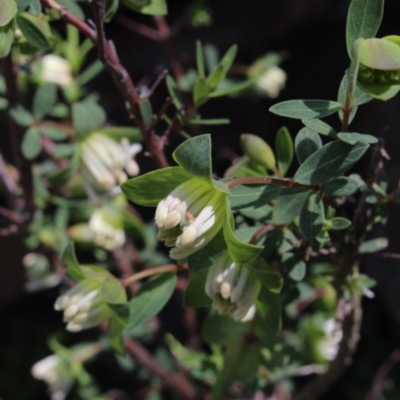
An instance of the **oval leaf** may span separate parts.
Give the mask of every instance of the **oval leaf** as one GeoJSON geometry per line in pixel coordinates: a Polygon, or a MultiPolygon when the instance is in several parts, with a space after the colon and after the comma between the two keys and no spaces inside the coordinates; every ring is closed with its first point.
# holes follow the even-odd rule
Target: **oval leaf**
{"type": "Polygon", "coordinates": [[[17,4],[14,0],[0,0],[0,27],[1,27],[7,24],[13,19],[17,12],[18,11],[17,4]]]}
{"type": "Polygon", "coordinates": [[[284,176],[288,170],[293,160],[294,148],[293,141],[288,129],[285,127],[281,127],[278,131],[275,142],[275,150],[277,158],[278,169],[282,176],[284,176]]]}
{"type": "Polygon", "coordinates": [[[320,136],[316,132],[311,129],[307,128],[302,128],[296,136],[295,141],[295,145],[296,155],[300,164],[301,164],[310,156],[322,147],[322,142],[320,136]]]}
{"type": "Polygon", "coordinates": [[[325,222],[325,215],[323,202],[321,196],[317,193],[311,193],[303,207],[300,216],[299,224],[301,230],[306,237],[313,238],[317,236],[321,230],[325,222]]]}

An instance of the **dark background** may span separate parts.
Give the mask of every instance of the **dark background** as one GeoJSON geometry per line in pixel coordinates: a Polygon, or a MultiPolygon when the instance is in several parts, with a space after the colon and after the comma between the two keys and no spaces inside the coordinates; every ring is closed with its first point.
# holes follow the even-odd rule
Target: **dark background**
{"type": "MultiPolygon", "coordinates": [[[[195,39],[214,44],[223,52],[233,43],[240,45],[237,62],[247,64],[269,51],[288,51],[289,57],[282,65],[288,75],[288,82],[278,101],[300,98],[335,100],[339,84],[349,62],[345,44],[345,26],[349,0],[213,0],[208,3],[213,10],[214,23],[211,27],[196,29],[184,27],[173,40],[176,53],[185,67],[194,67],[195,39]]],[[[5,400],[45,399],[44,386],[31,378],[29,370],[33,363],[48,354],[46,343],[49,333],[62,330],[61,315],[53,311],[53,304],[58,288],[28,296],[23,290],[24,273],[21,258],[26,251],[22,245],[24,234],[10,237],[0,237],[0,253],[2,260],[0,272],[0,396],[5,400]]],[[[391,352],[399,348],[400,318],[399,296],[400,288],[400,261],[384,259],[374,254],[362,259],[361,270],[378,280],[375,300],[364,300],[364,317],[360,344],[353,364],[323,399],[355,400],[363,399],[378,369],[391,352]]],[[[258,101],[224,98],[211,101],[202,110],[203,118],[228,117],[232,122],[228,127],[214,127],[208,130],[212,135],[217,169],[220,173],[228,165],[219,150],[227,145],[239,153],[239,135],[244,132],[256,133],[273,144],[275,132],[283,124],[288,125],[293,137],[301,126],[297,121],[280,118],[269,113],[268,109],[275,101],[265,99],[258,101]]],[[[360,108],[352,126],[352,130],[382,137],[392,161],[386,163],[391,190],[397,186],[400,176],[400,95],[387,102],[373,101],[360,108]]],[[[122,62],[130,71],[136,82],[144,77],[154,79],[158,71],[169,65],[160,45],[140,36],[113,22],[107,28],[107,35],[114,40],[122,62]]],[[[128,124],[124,104],[107,73],[103,72],[92,84],[92,88],[101,94],[101,103],[108,113],[110,122],[117,124],[128,124]]],[[[389,252],[400,252],[399,223],[399,205],[390,205],[388,224],[370,233],[370,237],[389,236],[389,252]]],[[[400,1],[387,0],[383,22],[377,37],[400,33],[400,1]]],[[[400,399],[400,366],[396,366],[389,375],[392,385],[388,399],[400,399]]],[[[187,1],[169,0],[171,25],[178,20],[187,6],[187,1]]],[[[156,110],[167,94],[162,85],[152,100],[156,110]]],[[[121,13],[151,25],[153,20],[121,9],[121,13]]],[[[368,159],[367,155],[358,168],[361,174],[366,170],[368,159]]],[[[339,127],[339,120],[335,117],[328,120],[334,127],[339,127]]],[[[144,169],[151,168],[150,161],[142,159],[144,169]]],[[[7,154],[8,149],[1,149],[7,154]]]]}

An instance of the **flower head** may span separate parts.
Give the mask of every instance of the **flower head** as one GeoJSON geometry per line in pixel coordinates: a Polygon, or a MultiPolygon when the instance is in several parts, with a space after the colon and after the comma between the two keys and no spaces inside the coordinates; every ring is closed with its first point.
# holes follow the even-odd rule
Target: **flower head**
{"type": "Polygon", "coordinates": [[[39,380],[43,380],[48,385],[50,394],[52,400],[64,400],[68,393],[72,385],[74,380],[68,372],[68,367],[64,361],[59,358],[55,353],[41,360],[34,364],[31,370],[33,377],[39,380]]]}
{"type": "Polygon", "coordinates": [[[211,241],[211,240],[221,228],[224,220],[226,203],[226,194],[216,189],[209,183],[201,179],[193,178],[181,184],[177,187],[165,198],[158,204],[155,216],[155,222],[159,229],[158,238],[165,242],[166,246],[171,247],[170,256],[174,259],[182,259],[197,251],[211,241]]]}
{"type": "Polygon", "coordinates": [[[130,144],[127,138],[122,138],[119,143],[99,132],[95,132],[88,135],[78,144],[79,158],[79,168],[85,183],[99,190],[108,191],[114,188],[118,184],[125,182],[129,176],[135,176],[139,174],[139,167],[133,156],[142,150],[141,144],[130,144]]]}
{"type": "Polygon", "coordinates": [[[271,98],[277,98],[281,90],[285,87],[287,76],[284,70],[277,66],[273,66],[269,68],[269,69],[256,79],[255,83],[257,88],[259,92],[266,95],[271,98]]]}
{"type": "Polygon", "coordinates": [[[254,318],[256,310],[255,303],[261,288],[261,283],[250,275],[246,267],[233,262],[227,251],[216,263],[211,266],[208,272],[205,289],[206,294],[212,299],[214,307],[219,314],[226,314],[230,315],[237,321],[246,322],[254,318]]]}
{"type": "Polygon", "coordinates": [[[93,327],[108,319],[112,313],[110,309],[104,301],[101,295],[100,291],[103,281],[93,279],[85,278],[57,299],[54,306],[55,310],[59,311],[64,310],[64,320],[67,324],[66,329],[72,332],[76,332],[93,327]]]}
{"type": "Polygon", "coordinates": [[[61,86],[67,86],[71,84],[73,80],[71,66],[69,62],[65,59],[61,57],[51,54],[49,54],[44,56],[41,60],[40,64],[39,75],[44,81],[57,84],[61,86]]]}

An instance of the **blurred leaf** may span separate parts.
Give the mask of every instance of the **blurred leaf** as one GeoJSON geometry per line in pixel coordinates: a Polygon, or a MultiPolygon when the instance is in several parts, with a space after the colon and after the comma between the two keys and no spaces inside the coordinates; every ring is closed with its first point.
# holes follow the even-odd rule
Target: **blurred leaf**
{"type": "Polygon", "coordinates": [[[207,342],[221,345],[225,345],[237,340],[237,338],[244,334],[249,328],[249,323],[236,322],[230,316],[226,315],[213,315],[207,318],[202,327],[202,335],[207,342]]]}
{"type": "Polygon", "coordinates": [[[42,50],[47,50],[51,48],[51,45],[47,36],[45,34],[51,31],[46,21],[37,17],[32,16],[24,12],[20,14],[16,17],[17,24],[19,28],[22,32],[27,41],[34,46],[42,50]]]}
{"type": "Polygon", "coordinates": [[[218,119],[193,119],[189,120],[189,124],[196,125],[222,125],[229,124],[230,122],[230,120],[225,118],[222,118],[218,119]]]}
{"type": "Polygon", "coordinates": [[[207,79],[208,85],[209,83],[209,88],[212,89],[216,87],[221,81],[224,77],[225,73],[225,71],[222,65],[218,65],[210,74],[207,79]]]}
{"type": "Polygon", "coordinates": [[[80,266],[75,254],[75,251],[73,242],[69,242],[62,255],[62,261],[67,265],[67,269],[66,270],[67,274],[73,278],[74,280],[79,281],[84,280],[85,276],[80,266]]]}
{"type": "Polygon", "coordinates": [[[224,55],[219,64],[223,67],[224,71],[224,78],[227,73],[231,67],[235,59],[237,53],[237,49],[238,49],[237,45],[232,45],[227,51],[224,55]]]}
{"type": "Polygon", "coordinates": [[[301,211],[300,216],[299,222],[301,230],[305,236],[312,239],[318,235],[322,228],[325,222],[325,215],[323,202],[321,196],[317,193],[311,193],[308,198],[301,211]]]}
{"type": "Polygon", "coordinates": [[[164,273],[156,276],[144,283],[129,302],[130,314],[130,318],[128,326],[125,329],[128,333],[136,327],[143,324],[158,314],[164,307],[170,298],[174,291],[177,277],[172,273],[164,273]]]}
{"type": "Polygon", "coordinates": [[[177,109],[181,109],[183,105],[183,104],[179,90],[177,85],[174,79],[171,75],[167,75],[166,78],[166,83],[168,91],[172,99],[174,104],[177,109]]]}
{"type": "Polygon", "coordinates": [[[322,142],[320,136],[316,132],[311,129],[307,128],[302,128],[298,133],[295,138],[295,147],[297,158],[301,165],[305,160],[322,147],[322,142]]]}
{"type": "Polygon", "coordinates": [[[118,142],[123,138],[127,138],[131,142],[142,142],[143,138],[142,134],[139,128],[135,127],[124,127],[110,126],[106,127],[96,130],[100,133],[109,137],[118,142]]]}
{"type": "Polygon", "coordinates": [[[384,0],[352,0],[348,11],[346,27],[346,42],[348,53],[351,56],[352,47],[355,40],[362,38],[366,39],[375,37],[380,25],[382,19],[384,6],[384,0]]]}
{"type": "Polygon", "coordinates": [[[11,22],[4,26],[0,26],[0,59],[6,57],[9,53],[14,40],[15,32],[15,22],[14,18],[11,22]]]}
{"type": "Polygon", "coordinates": [[[2,27],[6,25],[13,19],[17,12],[18,11],[17,4],[14,0],[0,0],[0,27],[2,27]]]}
{"type": "Polygon", "coordinates": [[[292,253],[284,253],[282,259],[284,267],[288,272],[289,277],[295,281],[299,281],[303,280],[306,274],[306,264],[303,259],[292,253]]]}
{"type": "Polygon", "coordinates": [[[275,225],[282,225],[286,224],[290,222],[299,215],[301,211],[303,206],[306,202],[309,196],[310,191],[306,189],[283,189],[275,204],[272,216],[272,220],[275,225]]]}
{"type": "Polygon", "coordinates": [[[36,91],[33,100],[33,114],[36,120],[40,121],[50,111],[54,105],[56,101],[57,93],[57,86],[52,83],[45,83],[39,86],[36,91]]]}
{"type": "Polygon", "coordinates": [[[106,3],[106,11],[104,17],[104,21],[108,23],[108,22],[112,21],[112,20],[114,16],[118,10],[119,4],[119,0],[107,0],[106,3]]]}
{"type": "Polygon", "coordinates": [[[360,63],[367,67],[374,69],[383,70],[391,70],[391,71],[400,69],[400,46],[388,40],[371,38],[372,39],[367,39],[362,42],[361,46],[360,63]]]}
{"type": "Polygon", "coordinates": [[[258,257],[249,263],[245,264],[245,267],[249,270],[251,275],[258,279],[263,285],[271,291],[278,294],[281,290],[283,285],[283,281],[282,277],[271,268],[265,261],[258,257]]]}
{"type": "Polygon", "coordinates": [[[353,132],[341,132],[338,134],[338,138],[344,142],[352,145],[358,142],[358,143],[373,144],[378,142],[378,139],[374,136],[366,134],[361,134],[353,132]]]}
{"type": "Polygon", "coordinates": [[[110,274],[104,280],[101,286],[100,291],[101,297],[104,302],[111,304],[121,304],[126,303],[127,299],[126,293],[124,288],[119,280],[110,274]]]}
{"type": "Polygon", "coordinates": [[[198,107],[203,103],[204,103],[207,98],[209,94],[209,91],[207,83],[205,79],[200,77],[196,80],[193,90],[193,101],[195,106],[198,107]]]}
{"type": "Polygon", "coordinates": [[[25,133],[22,141],[21,146],[22,153],[26,159],[33,159],[40,154],[42,148],[40,136],[38,128],[29,128],[25,133]]]}
{"type": "Polygon", "coordinates": [[[332,196],[338,196],[336,197],[344,196],[348,196],[354,193],[362,187],[362,183],[354,179],[346,177],[340,177],[328,182],[323,184],[321,190],[322,192],[332,196]]]}
{"type": "Polygon", "coordinates": [[[204,55],[202,46],[201,41],[197,40],[196,43],[196,55],[197,71],[198,75],[201,79],[205,79],[205,68],[204,55]]]}
{"type": "Polygon", "coordinates": [[[293,141],[288,129],[285,127],[283,127],[278,130],[275,142],[275,152],[277,156],[278,162],[278,168],[283,177],[290,167],[293,160],[294,149],[293,145],[293,141]]]}
{"type": "Polygon", "coordinates": [[[11,116],[17,124],[26,127],[30,126],[34,121],[32,114],[21,105],[16,106],[10,110],[10,114],[11,116]]]}
{"type": "Polygon", "coordinates": [[[255,163],[259,164],[268,169],[274,171],[276,167],[276,162],[274,153],[270,146],[260,137],[252,134],[241,134],[241,146],[246,155],[250,158],[249,159],[255,163]]]}
{"type": "Polygon", "coordinates": [[[275,105],[270,108],[269,111],[275,114],[286,117],[300,119],[311,119],[322,118],[330,115],[340,110],[344,106],[341,104],[333,101],[323,100],[291,100],[282,102],[275,105]]]}
{"type": "Polygon", "coordinates": [[[77,102],[72,105],[72,115],[73,125],[77,135],[79,135],[90,132],[94,130],[103,126],[106,120],[106,115],[103,109],[92,101],[80,101],[82,102],[77,102]]]}
{"type": "Polygon", "coordinates": [[[123,341],[123,331],[124,327],[116,317],[112,316],[108,322],[106,334],[107,334],[107,338],[112,348],[120,355],[125,356],[125,347],[123,341]]]}
{"type": "Polygon", "coordinates": [[[267,326],[270,331],[274,333],[278,333],[281,329],[281,299],[280,294],[274,293],[264,287],[262,287],[257,303],[256,302],[258,312],[259,312],[261,317],[261,321],[267,326]]]}
{"type": "Polygon", "coordinates": [[[80,86],[81,85],[82,86],[86,84],[90,81],[101,72],[104,68],[104,66],[100,60],[96,60],[88,66],[83,72],[81,72],[77,79],[80,86]]]}
{"type": "Polygon", "coordinates": [[[167,15],[167,5],[166,0],[121,0],[124,5],[132,10],[143,14],[152,15],[167,15]]]}
{"type": "Polygon", "coordinates": [[[369,145],[362,143],[357,143],[353,146],[347,144],[343,142],[337,141],[326,145],[311,155],[300,167],[297,171],[293,179],[295,181],[302,184],[321,184],[332,180],[341,175],[351,168],[363,155],[369,147],[369,145]]]}
{"type": "Polygon", "coordinates": [[[370,240],[369,240],[360,245],[359,250],[358,248],[359,253],[371,253],[379,251],[385,249],[388,245],[388,239],[386,238],[378,238],[370,240]]]}
{"type": "Polygon", "coordinates": [[[38,126],[37,129],[39,130],[40,134],[49,138],[56,141],[63,140],[65,140],[68,136],[68,134],[63,130],[59,128],[50,126],[38,126]]]}
{"type": "Polygon", "coordinates": [[[351,221],[345,218],[341,217],[335,217],[330,220],[329,221],[331,230],[342,230],[347,229],[350,225],[351,227],[351,221]]]}
{"type": "Polygon", "coordinates": [[[153,122],[153,113],[151,104],[149,98],[145,97],[144,98],[140,98],[139,102],[139,106],[140,110],[143,120],[144,123],[147,128],[151,127],[151,126],[153,122]]]}
{"type": "Polygon", "coordinates": [[[57,2],[65,7],[74,15],[83,21],[85,18],[84,14],[79,4],[74,0],[58,0],[57,2]]]}
{"type": "Polygon", "coordinates": [[[202,269],[196,271],[198,272],[191,273],[190,279],[184,293],[183,304],[186,307],[191,307],[193,308],[210,306],[212,304],[212,300],[206,295],[205,291],[205,287],[208,271],[208,269],[204,268],[202,269]]]}
{"type": "Polygon", "coordinates": [[[218,90],[218,89],[212,92],[207,96],[210,98],[214,98],[223,96],[234,93],[239,92],[253,85],[253,81],[249,80],[247,80],[243,82],[234,83],[223,89],[218,90]]]}
{"type": "Polygon", "coordinates": [[[54,158],[58,159],[63,158],[69,157],[73,155],[76,147],[75,146],[74,144],[64,143],[62,144],[57,144],[54,148],[54,158]]]}

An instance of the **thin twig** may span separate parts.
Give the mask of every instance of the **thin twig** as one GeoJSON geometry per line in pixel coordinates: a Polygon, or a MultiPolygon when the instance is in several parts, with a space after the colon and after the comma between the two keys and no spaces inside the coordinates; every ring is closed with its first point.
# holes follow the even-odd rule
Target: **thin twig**
{"type": "Polygon", "coordinates": [[[197,400],[202,398],[202,397],[198,390],[180,376],[172,373],[162,367],[151,355],[148,351],[137,342],[129,338],[125,338],[125,347],[127,351],[139,364],[147,369],[162,380],[163,384],[178,393],[184,398],[190,400],[197,400]]]}

